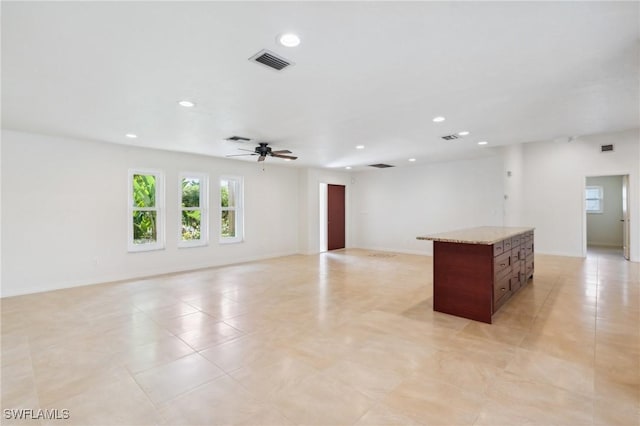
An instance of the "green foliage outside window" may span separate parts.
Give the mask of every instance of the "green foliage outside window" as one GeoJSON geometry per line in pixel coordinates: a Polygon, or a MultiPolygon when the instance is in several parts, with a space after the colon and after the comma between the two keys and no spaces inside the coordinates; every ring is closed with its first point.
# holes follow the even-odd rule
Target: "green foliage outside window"
{"type": "Polygon", "coordinates": [[[223,180],[224,184],[221,187],[221,207],[229,207],[229,189],[228,182],[224,181],[223,180]]]}
{"type": "MultiPolygon", "coordinates": [[[[186,210],[182,209],[182,240],[199,240],[201,237],[201,210],[186,210]]],[[[186,178],[182,180],[182,208],[194,208],[200,206],[200,181],[197,179],[190,179],[186,178]]]]}
{"type": "Polygon", "coordinates": [[[223,180],[221,183],[221,190],[220,194],[221,200],[221,206],[223,209],[221,213],[221,236],[225,238],[231,237],[235,237],[235,211],[228,209],[234,207],[233,194],[230,194],[230,182],[223,180]]]}
{"type": "Polygon", "coordinates": [[[134,205],[133,218],[134,244],[143,244],[156,242],[157,238],[157,212],[148,210],[136,210],[136,208],[154,208],[156,205],[156,178],[152,175],[133,175],[133,201],[134,205]]]}

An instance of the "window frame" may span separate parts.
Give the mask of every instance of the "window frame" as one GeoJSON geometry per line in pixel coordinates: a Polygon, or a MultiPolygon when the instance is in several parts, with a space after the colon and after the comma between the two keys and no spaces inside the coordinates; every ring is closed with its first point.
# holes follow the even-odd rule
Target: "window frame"
{"type": "Polygon", "coordinates": [[[235,176],[223,175],[219,177],[218,184],[218,221],[219,243],[222,244],[227,244],[240,243],[244,241],[244,179],[240,176],[235,176]],[[223,180],[230,181],[235,181],[237,184],[237,193],[234,198],[236,202],[235,207],[222,207],[221,196],[222,182],[223,180]],[[224,237],[222,234],[222,213],[225,211],[235,211],[235,237],[224,237]]]}
{"type": "Polygon", "coordinates": [[[587,214],[603,214],[604,200],[604,193],[603,186],[599,185],[587,185],[585,188],[585,195],[584,199],[585,205],[585,210],[587,214]],[[595,210],[588,208],[588,200],[598,200],[599,204],[599,209],[595,210]],[[587,198],[587,192],[594,189],[598,191],[599,196],[596,198],[587,198]]]}
{"type": "Polygon", "coordinates": [[[207,246],[209,242],[209,200],[208,183],[209,177],[207,173],[185,172],[180,172],[178,178],[178,248],[185,248],[207,246]],[[186,210],[190,211],[201,210],[201,215],[200,226],[201,238],[198,240],[182,240],[182,212],[186,210]],[[186,178],[192,178],[200,180],[200,196],[198,208],[186,208],[182,206],[182,180],[186,178]]]}
{"type": "Polygon", "coordinates": [[[132,253],[152,251],[165,249],[165,202],[164,171],[155,169],[128,169],[128,188],[127,211],[128,217],[127,221],[128,227],[127,251],[132,253]],[[136,211],[156,211],[156,243],[138,244],[134,244],[133,219],[133,213],[136,211]],[[155,207],[138,208],[134,206],[133,181],[134,175],[151,175],[155,177],[155,207]]]}

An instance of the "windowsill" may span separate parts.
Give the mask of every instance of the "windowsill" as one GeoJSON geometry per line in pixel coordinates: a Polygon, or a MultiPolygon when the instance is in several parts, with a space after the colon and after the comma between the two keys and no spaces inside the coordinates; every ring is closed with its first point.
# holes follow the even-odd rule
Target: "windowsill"
{"type": "Polygon", "coordinates": [[[208,246],[208,242],[206,241],[199,241],[195,243],[189,242],[179,242],[178,244],[178,248],[191,248],[204,247],[208,246]]]}
{"type": "Polygon", "coordinates": [[[166,248],[163,246],[153,246],[149,247],[128,247],[128,252],[131,253],[139,253],[143,252],[156,251],[163,250],[166,248]]]}
{"type": "Polygon", "coordinates": [[[220,239],[219,242],[219,244],[235,244],[244,242],[244,240],[242,239],[220,239]]]}

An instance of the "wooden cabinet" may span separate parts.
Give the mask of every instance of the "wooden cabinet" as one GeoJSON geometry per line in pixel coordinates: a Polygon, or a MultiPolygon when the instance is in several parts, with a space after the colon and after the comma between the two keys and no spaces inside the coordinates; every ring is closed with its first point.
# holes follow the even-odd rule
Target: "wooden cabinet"
{"type": "Polygon", "coordinates": [[[424,237],[420,239],[432,239],[434,243],[434,310],[475,320],[490,323],[493,314],[527,283],[534,273],[534,242],[533,229],[522,232],[507,233],[508,237],[488,243],[484,241],[447,240],[443,237],[424,237]]]}
{"type": "Polygon", "coordinates": [[[494,256],[494,267],[496,271],[508,271],[509,275],[509,279],[503,278],[494,281],[494,296],[492,313],[494,313],[533,276],[534,263],[533,258],[533,230],[520,234],[494,244],[494,246],[503,246],[503,252],[506,246],[511,247],[509,259],[509,265],[504,266],[504,255],[494,256]]]}

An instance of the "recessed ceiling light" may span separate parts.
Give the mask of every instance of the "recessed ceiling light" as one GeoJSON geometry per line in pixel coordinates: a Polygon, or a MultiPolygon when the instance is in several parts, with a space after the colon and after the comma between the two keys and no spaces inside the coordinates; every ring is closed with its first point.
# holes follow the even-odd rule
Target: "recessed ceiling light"
{"type": "Polygon", "coordinates": [[[486,141],[480,141],[479,140],[478,145],[486,145],[489,143],[486,141]]]}
{"type": "Polygon", "coordinates": [[[415,158],[411,158],[407,160],[410,162],[414,162],[417,160],[415,158]]]}
{"type": "Polygon", "coordinates": [[[346,168],[345,166],[345,169],[350,170],[353,168],[351,166],[347,166],[346,168]]]}
{"type": "Polygon", "coordinates": [[[460,136],[466,136],[470,134],[470,132],[468,131],[462,131],[457,134],[460,136]]]}
{"type": "Polygon", "coordinates": [[[132,133],[127,133],[125,136],[128,138],[134,139],[137,138],[137,135],[132,133]]]}
{"type": "Polygon", "coordinates": [[[178,102],[179,105],[185,107],[189,108],[195,106],[195,103],[191,101],[186,100],[182,100],[178,102]]]}
{"type": "Polygon", "coordinates": [[[363,149],[366,147],[363,145],[358,145],[354,148],[359,149],[363,149]]]}
{"type": "Polygon", "coordinates": [[[445,117],[439,116],[432,118],[432,121],[437,123],[445,121],[445,117]]]}
{"type": "Polygon", "coordinates": [[[295,47],[299,45],[301,40],[300,40],[299,36],[293,33],[283,33],[285,34],[281,34],[278,38],[278,42],[282,45],[286,47],[295,47]]]}

